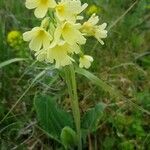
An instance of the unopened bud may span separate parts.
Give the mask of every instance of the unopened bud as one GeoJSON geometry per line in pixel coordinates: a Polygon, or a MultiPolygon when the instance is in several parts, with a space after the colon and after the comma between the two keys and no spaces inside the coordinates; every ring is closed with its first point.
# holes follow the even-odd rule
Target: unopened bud
{"type": "Polygon", "coordinates": [[[49,25],[49,17],[47,17],[43,19],[41,25],[42,28],[47,29],[49,25]]]}

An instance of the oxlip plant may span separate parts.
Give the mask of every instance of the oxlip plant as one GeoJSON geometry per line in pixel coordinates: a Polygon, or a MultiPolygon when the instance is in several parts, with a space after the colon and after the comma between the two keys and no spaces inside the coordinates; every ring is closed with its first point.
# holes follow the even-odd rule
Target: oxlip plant
{"type": "MultiPolygon", "coordinates": [[[[54,64],[58,71],[63,72],[62,74],[67,84],[74,121],[75,127],[67,123],[63,125],[61,129],[60,136],[56,138],[59,142],[63,144],[66,149],[72,148],[76,146],[80,150],[82,149],[83,138],[85,134],[82,129],[84,125],[81,125],[81,118],[77,90],[76,77],[76,73],[82,73],[80,74],[90,73],[83,69],[84,68],[88,69],[91,65],[94,60],[92,56],[84,53],[84,46],[89,36],[93,36],[97,40],[103,45],[104,44],[103,39],[107,37],[107,33],[106,29],[107,23],[99,24],[99,17],[94,14],[87,20],[85,20],[83,15],[80,14],[87,8],[88,4],[81,4],[81,0],[62,0],[58,1],[52,0],[26,0],[25,5],[28,9],[33,9],[34,11],[35,17],[41,20],[41,24],[35,27],[31,30],[24,33],[23,36],[24,41],[29,41],[29,48],[36,53],[34,53],[37,60],[43,62],[54,64]]],[[[85,114],[84,120],[86,121],[86,117],[91,116],[91,111],[89,114],[85,114]]],[[[64,117],[61,113],[60,112],[60,117],[64,117]]],[[[53,133],[49,133],[53,136],[56,137],[53,133]]],[[[53,122],[48,122],[47,126],[53,122]]],[[[49,107],[49,112],[52,111],[49,107]]],[[[56,105],[53,102],[52,105],[56,105]]],[[[66,119],[70,119],[67,116],[66,119]]],[[[61,124],[61,122],[58,123],[61,124]]]]}

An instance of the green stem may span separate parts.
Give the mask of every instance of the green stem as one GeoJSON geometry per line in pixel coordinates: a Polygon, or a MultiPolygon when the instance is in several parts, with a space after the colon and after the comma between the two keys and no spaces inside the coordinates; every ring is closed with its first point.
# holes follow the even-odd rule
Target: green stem
{"type": "Polygon", "coordinates": [[[65,69],[66,82],[67,82],[68,89],[71,100],[71,105],[74,119],[76,127],[76,129],[78,137],[78,150],[82,150],[82,146],[81,133],[81,128],[80,113],[78,98],[77,93],[77,88],[75,74],[74,66],[72,65],[68,66],[65,69]]]}

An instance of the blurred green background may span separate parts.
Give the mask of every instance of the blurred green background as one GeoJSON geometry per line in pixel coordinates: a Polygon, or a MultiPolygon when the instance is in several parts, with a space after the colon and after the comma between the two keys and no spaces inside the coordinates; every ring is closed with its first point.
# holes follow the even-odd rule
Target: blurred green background
{"type": "MultiPolygon", "coordinates": [[[[84,149],[95,150],[146,150],[150,149],[150,63],[150,0],[145,0],[83,0],[90,5],[85,12],[85,18],[89,18],[92,13],[97,13],[100,17],[100,23],[107,22],[108,37],[104,40],[106,45],[102,46],[94,39],[90,37],[85,47],[86,54],[92,55],[94,59],[94,63],[90,69],[94,74],[112,86],[120,90],[127,99],[132,99],[132,103],[121,99],[117,100],[114,99],[101,89],[92,84],[84,77],[78,76],[78,89],[81,111],[84,112],[99,102],[103,102],[108,105],[100,120],[98,130],[89,135],[85,142],[84,149]]],[[[31,149],[36,150],[40,149],[49,150],[54,150],[61,149],[61,145],[53,140],[41,129],[36,117],[35,109],[33,103],[36,93],[44,93],[56,97],[58,101],[64,108],[69,110],[67,89],[65,83],[59,75],[57,70],[49,69],[44,69],[51,66],[48,64],[40,63],[35,61],[34,56],[30,51],[27,44],[22,39],[22,33],[40,24],[40,21],[34,17],[32,10],[27,10],[24,5],[25,0],[0,0],[0,64],[5,61],[14,58],[29,58],[26,60],[13,63],[4,67],[0,68],[0,120],[5,118],[0,124],[0,150],[22,150],[31,149]],[[38,74],[44,70],[47,72],[36,80],[38,74]],[[14,108],[7,117],[5,116],[13,106],[14,108]],[[19,101],[17,105],[14,104],[19,101]]]]}

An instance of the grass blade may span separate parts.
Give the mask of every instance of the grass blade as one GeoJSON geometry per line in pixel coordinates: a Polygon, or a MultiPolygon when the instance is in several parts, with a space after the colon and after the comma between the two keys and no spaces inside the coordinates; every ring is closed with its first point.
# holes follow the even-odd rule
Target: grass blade
{"type": "Polygon", "coordinates": [[[1,63],[0,64],[0,69],[10,64],[15,62],[22,61],[26,60],[26,58],[15,58],[8,60],[1,63]]]}
{"type": "Polygon", "coordinates": [[[90,79],[92,83],[102,88],[104,91],[109,92],[110,95],[114,97],[119,97],[119,95],[115,90],[114,88],[113,88],[102,80],[97,77],[93,74],[86,70],[81,68],[76,68],[76,72],[79,74],[83,75],[89,79],[89,81],[90,79]]]}

